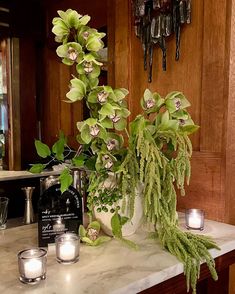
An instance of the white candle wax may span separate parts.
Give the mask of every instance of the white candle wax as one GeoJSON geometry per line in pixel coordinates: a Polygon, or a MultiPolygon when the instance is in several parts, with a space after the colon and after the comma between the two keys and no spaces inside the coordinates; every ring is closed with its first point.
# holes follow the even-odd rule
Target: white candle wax
{"type": "Polygon", "coordinates": [[[40,277],[42,274],[42,269],[43,271],[42,265],[42,261],[37,259],[32,258],[24,263],[24,265],[25,277],[29,279],[34,279],[40,277]]]}
{"type": "Polygon", "coordinates": [[[201,228],[202,220],[202,216],[198,214],[192,213],[194,214],[190,214],[188,217],[188,225],[190,228],[199,229],[201,228]]]}
{"type": "Polygon", "coordinates": [[[74,259],[75,257],[76,249],[74,244],[72,244],[69,241],[65,242],[66,243],[60,245],[59,254],[60,259],[65,261],[69,261],[74,259]]]}

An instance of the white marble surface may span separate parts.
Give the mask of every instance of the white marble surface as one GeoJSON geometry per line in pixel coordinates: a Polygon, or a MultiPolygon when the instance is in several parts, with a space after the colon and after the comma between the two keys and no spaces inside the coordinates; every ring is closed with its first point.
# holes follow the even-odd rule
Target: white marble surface
{"type": "MultiPolygon", "coordinates": [[[[133,294],[166,280],[183,272],[183,266],[176,258],[161,248],[157,242],[147,239],[147,233],[142,230],[128,238],[139,243],[139,250],[135,251],[128,248],[121,244],[117,240],[113,240],[99,247],[94,248],[81,244],[80,259],[76,264],[70,265],[62,265],[57,263],[55,259],[55,253],[52,247],[48,252],[47,273],[47,279],[34,286],[22,284],[18,279],[17,251],[37,245],[37,224],[8,229],[4,231],[0,231],[0,258],[1,262],[0,271],[0,294],[19,294],[23,293],[38,294],[81,294],[85,293],[90,294],[104,294],[108,293],[117,294],[133,294]]],[[[235,249],[235,226],[228,225],[212,221],[206,221],[203,233],[214,237],[221,249],[220,251],[216,250],[211,250],[212,256],[217,257],[235,249]]],[[[182,219],[182,229],[184,226],[184,220],[182,219]]]]}
{"type": "Polygon", "coordinates": [[[52,171],[44,172],[36,174],[31,173],[25,170],[21,171],[16,171],[0,170],[0,181],[15,180],[20,179],[31,178],[47,176],[51,175],[55,175],[59,173],[58,171],[52,171]]]}

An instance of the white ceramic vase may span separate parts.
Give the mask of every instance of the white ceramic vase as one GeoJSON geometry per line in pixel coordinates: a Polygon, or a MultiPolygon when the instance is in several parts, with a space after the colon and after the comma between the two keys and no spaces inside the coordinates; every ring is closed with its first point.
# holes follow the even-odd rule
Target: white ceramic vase
{"type": "MultiPolygon", "coordinates": [[[[123,237],[133,235],[142,223],[143,213],[142,193],[143,189],[142,185],[139,185],[136,189],[136,194],[134,206],[134,212],[133,217],[122,226],[122,233],[123,237]]],[[[97,221],[99,221],[101,225],[102,230],[108,235],[112,236],[111,219],[114,213],[100,211],[102,212],[97,212],[95,208],[94,213],[94,215],[97,221]]],[[[106,179],[102,185],[105,188],[109,188],[115,186],[116,179],[114,175],[110,174],[108,178],[106,179]]],[[[128,208],[127,207],[126,212],[122,213],[120,212],[121,217],[122,216],[126,216],[128,208]]],[[[122,198],[118,204],[121,208],[122,206],[122,200],[123,202],[122,198]]]]}

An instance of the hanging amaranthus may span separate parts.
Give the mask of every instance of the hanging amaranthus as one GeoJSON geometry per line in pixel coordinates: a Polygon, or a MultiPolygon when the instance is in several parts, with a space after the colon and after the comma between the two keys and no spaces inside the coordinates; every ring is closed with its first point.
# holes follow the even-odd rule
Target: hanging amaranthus
{"type": "MultiPolygon", "coordinates": [[[[219,249],[215,243],[208,237],[181,231],[177,225],[178,219],[176,208],[177,199],[176,188],[180,190],[181,195],[185,196],[185,179],[188,185],[189,183],[191,171],[190,166],[190,158],[192,154],[192,149],[191,142],[188,136],[197,129],[185,108],[189,106],[187,99],[180,92],[173,92],[167,95],[166,99],[162,99],[159,94],[146,90],[142,101],[142,105],[147,115],[147,117],[139,115],[131,125],[130,143],[131,149],[135,151],[139,164],[139,179],[144,185],[143,198],[144,212],[147,222],[153,223],[158,234],[162,246],[179,259],[184,265],[184,272],[187,282],[187,291],[191,287],[194,293],[196,293],[196,285],[200,272],[200,262],[206,262],[213,278],[217,281],[217,275],[214,261],[208,249],[215,248],[219,249]],[[150,121],[149,116],[150,113],[155,114],[154,119],[150,121]],[[147,105],[152,105],[152,108],[146,108],[147,105]]],[[[125,177],[129,173],[129,178],[132,176],[129,171],[129,166],[135,162],[133,155],[126,158],[124,170],[125,177]]]]}

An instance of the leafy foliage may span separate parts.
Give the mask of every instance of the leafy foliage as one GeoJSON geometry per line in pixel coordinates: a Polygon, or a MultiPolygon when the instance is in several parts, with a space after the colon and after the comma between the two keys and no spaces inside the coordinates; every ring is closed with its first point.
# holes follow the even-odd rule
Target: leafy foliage
{"type": "MultiPolygon", "coordinates": [[[[198,130],[187,110],[190,104],[184,94],[178,91],[169,92],[165,97],[146,89],[140,102],[143,110],[130,124],[128,133],[127,128],[127,119],[130,114],[125,99],[129,91],[123,88],[114,89],[107,85],[99,85],[99,77],[102,64],[99,59],[99,51],[104,45],[102,39],[105,35],[87,25],[90,19],[87,15],[83,16],[71,9],[65,11],[58,11],[59,16],[53,19],[53,31],[56,41],[60,44],[56,51],[63,63],[69,66],[75,65],[77,73],[70,81],[70,91],[66,94],[67,102],[73,103],[83,99],[90,112],[90,118],[76,123],[79,133],[77,137],[80,146],[74,154],[71,164],[77,167],[84,165],[93,170],[89,175],[89,183],[87,204],[91,220],[94,209],[100,209],[104,211],[115,210],[111,222],[113,234],[115,238],[136,249],[136,244],[122,237],[122,225],[134,216],[135,189],[141,182],[144,186],[143,195],[144,214],[147,221],[155,225],[155,231],[151,238],[158,236],[163,247],[178,258],[184,265],[188,290],[190,286],[195,294],[200,268],[200,262],[206,261],[213,278],[217,279],[214,261],[208,250],[217,246],[210,238],[181,231],[177,226],[176,197],[176,189],[180,190],[181,196],[185,195],[184,184],[189,184],[191,172],[190,159],[192,152],[191,142],[188,136],[198,130]],[[111,173],[115,175],[115,184],[107,189],[101,185],[111,173]],[[123,146],[123,130],[128,138],[128,148],[123,146]],[[123,207],[113,205],[122,197],[123,207]],[[127,211],[126,217],[121,217],[120,211],[127,211]]],[[[39,156],[43,158],[49,158],[49,162],[56,160],[61,162],[65,160],[65,148],[69,148],[65,136],[61,133],[57,142],[51,148],[36,139],[35,144],[39,156]]],[[[97,237],[101,226],[96,222],[91,222],[87,229],[80,225],[80,233],[83,242],[94,247],[107,240],[107,237],[97,237]]],[[[66,190],[71,183],[71,175],[67,167],[60,176],[62,192],[66,190]]],[[[47,164],[35,164],[30,172],[40,172],[47,164]]]]}
{"type": "Polygon", "coordinates": [[[133,249],[138,250],[138,245],[132,241],[125,238],[123,238],[122,233],[122,226],[125,222],[126,220],[125,216],[124,218],[119,215],[117,211],[113,216],[112,215],[111,222],[112,232],[115,238],[120,241],[124,244],[132,248],[133,249]]]}

